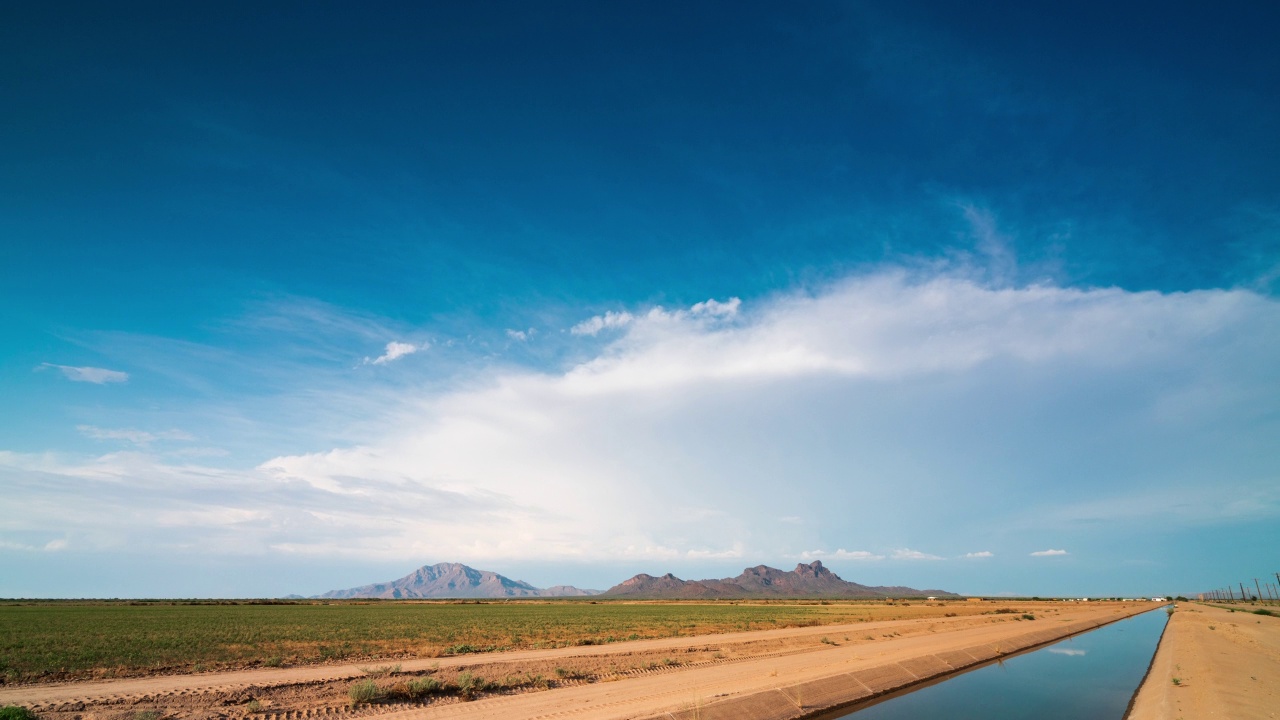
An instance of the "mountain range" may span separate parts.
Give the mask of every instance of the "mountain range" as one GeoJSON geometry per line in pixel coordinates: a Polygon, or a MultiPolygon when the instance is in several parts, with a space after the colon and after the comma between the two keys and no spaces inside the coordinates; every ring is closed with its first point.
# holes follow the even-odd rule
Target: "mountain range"
{"type": "Polygon", "coordinates": [[[385,599],[578,597],[596,595],[642,599],[700,599],[774,597],[781,598],[861,598],[931,596],[956,597],[955,593],[939,590],[921,590],[900,586],[868,586],[845,581],[816,560],[808,564],[798,564],[793,571],[785,571],[763,565],[747,568],[738,577],[706,580],[682,580],[669,573],[656,577],[646,574],[637,575],[603,592],[564,585],[542,588],[489,571],[477,570],[459,563],[446,563],[424,566],[398,580],[327,592],[314,597],[321,599],[381,598],[385,599]]]}
{"type": "Polygon", "coordinates": [[[598,594],[599,590],[587,590],[565,585],[542,589],[522,581],[510,579],[494,572],[478,570],[459,563],[440,563],[421,567],[403,578],[392,581],[325,593],[315,597],[323,599],[378,598],[389,599],[442,598],[499,598],[588,596],[598,594]]]}
{"type": "Polygon", "coordinates": [[[669,573],[659,577],[643,574],[637,575],[605,591],[604,596],[625,596],[639,598],[750,598],[754,597],[817,598],[863,598],[923,596],[956,597],[954,593],[935,589],[923,590],[900,586],[867,586],[843,580],[824,566],[819,559],[807,564],[798,564],[793,571],[785,571],[763,565],[747,568],[737,577],[714,580],[682,580],[669,573]]]}

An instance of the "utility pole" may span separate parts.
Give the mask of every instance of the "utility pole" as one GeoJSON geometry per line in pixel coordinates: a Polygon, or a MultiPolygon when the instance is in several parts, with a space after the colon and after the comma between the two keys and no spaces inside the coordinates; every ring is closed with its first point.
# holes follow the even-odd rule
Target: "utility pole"
{"type": "Polygon", "coordinates": [[[1264,601],[1264,597],[1261,590],[1258,580],[1255,577],[1255,587],[1257,588],[1258,594],[1257,596],[1259,601],[1264,601]]]}
{"type": "Polygon", "coordinates": [[[1241,581],[1239,584],[1241,591],[1242,596],[1240,601],[1244,602],[1248,600],[1246,593],[1243,586],[1241,581]]]}

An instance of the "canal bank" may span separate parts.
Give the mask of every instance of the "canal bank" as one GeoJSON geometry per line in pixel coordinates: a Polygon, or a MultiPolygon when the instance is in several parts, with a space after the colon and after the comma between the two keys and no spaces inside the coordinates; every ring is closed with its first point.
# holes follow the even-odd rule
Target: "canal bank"
{"type": "Polygon", "coordinates": [[[771,689],[695,702],[683,708],[652,716],[650,720],[795,720],[801,718],[836,717],[835,711],[910,688],[921,687],[987,663],[1020,654],[1155,609],[1151,603],[1102,606],[1084,617],[1029,621],[1007,629],[998,637],[967,637],[959,633],[953,638],[936,638],[935,642],[919,645],[916,652],[905,646],[895,653],[878,656],[853,651],[840,662],[827,664],[820,670],[815,667],[803,681],[778,683],[771,689]]]}
{"type": "Polygon", "coordinates": [[[1127,720],[1176,720],[1180,718],[1229,718],[1233,719],[1280,718],[1280,617],[1255,614],[1245,609],[1231,610],[1194,603],[1180,603],[1171,617],[1146,679],[1139,691],[1127,720]]]}

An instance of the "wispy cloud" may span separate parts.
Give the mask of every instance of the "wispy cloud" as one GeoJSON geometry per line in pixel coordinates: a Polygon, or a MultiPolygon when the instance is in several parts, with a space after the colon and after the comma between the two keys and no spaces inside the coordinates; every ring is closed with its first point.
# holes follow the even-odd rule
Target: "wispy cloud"
{"type": "Polygon", "coordinates": [[[77,382],[86,382],[96,384],[121,383],[129,381],[129,373],[101,368],[85,366],[80,367],[55,364],[46,362],[37,367],[37,370],[49,368],[59,369],[67,379],[77,382]]]}
{"type": "Polygon", "coordinates": [[[732,548],[721,550],[691,549],[686,552],[686,556],[691,559],[716,560],[735,559],[742,558],[744,554],[744,546],[741,542],[733,544],[732,548]]]}
{"type": "Polygon", "coordinates": [[[536,333],[536,329],[531,327],[526,330],[507,329],[505,332],[508,338],[520,342],[526,342],[532,338],[536,333]]]}
{"type": "Polygon", "coordinates": [[[989,558],[995,556],[989,551],[981,551],[977,552],[973,552],[967,553],[962,557],[968,559],[989,558]]]}
{"type": "Polygon", "coordinates": [[[919,551],[904,548],[895,550],[892,552],[890,557],[895,560],[943,560],[941,556],[926,553],[919,551]]]}
{"type": "Polygon", "coordinates": [[[66,539],[59,538],[47,542],[41,545],[36,545],[0,539],[0,549],[28,552],[55,552],[63,550],[67,548],[69,544],[66,539]]]}
{"type": "Polygon", "coordinates": [[[141,446],[146,446],[157,441],[191,441],[196,440],[194,436],[184,431],[175,429],[157,432],[151,432],[128,428],[114,429],[103,428],[87,425],[78,425],[77,430],[87,437],[97,440],[123,440],[141,446]]]}
{"type": "Polygon", "coordinates": [[[1069,554],[1066,550],[1058,549],[1048,549],[1041,551],[1037,551],[1030,553],[1030,556],[1035,557],[1064,556],[1069,554]]]}
{"type": "Polygon", "coordinates": [[[427,344],[417,345],[396,341],[391,341],[386,344],[384,354],[375,358],[364,357],[364,364],[383,365],[407,356],[426,348],[427,344]]]}
{"type": "Polygon", "coordinates": [[[805,560],[824,559],[849,560],[861,561],[864,560],[883,560],[886,556],[866,551],[849,551],[842,548],[833,552],[829,552],[821,550],[805,551],[800,554],[800,558],[805,560]]]}

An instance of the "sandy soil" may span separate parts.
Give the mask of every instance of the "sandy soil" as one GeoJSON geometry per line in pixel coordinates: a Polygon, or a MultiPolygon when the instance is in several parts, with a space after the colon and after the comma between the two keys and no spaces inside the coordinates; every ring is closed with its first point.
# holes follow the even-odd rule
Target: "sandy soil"
{"type": "MultiPolygon", "coordinates": [[[[1129,716],[1130,720],[1168,720],[1210,718],[1250,719],[1280,717],[1280,617],[1259,616],[1242,609],[1236,612],[1201,604],[1181,603],[1171,617],[1147,678],[1139,692],[1129,716]]],[[[1280,608],[1267,608],[1279,613],[1280,608]]]]}
{"type": "Polygon", "coordinates": [[[350,706],[349,691],[356,680],[370,677],[371,665],[302,667],[0,688],[0,705],[21,704],[52,720],[132,720],[146,710],[174,720],[211,720],[215,718],[255,718],[261,720],[298,720],[371,716],[403,718],[502,718],[567,717],[598,718],[682,717],[789,718],[895,689],[1150,609],[1149,603],[1017,603],[1018,614],[963,615],[647,640],[603,645],[402,661],[394,672],[372,673],[382,688],[423,676],[454,683],[463,671],[491,680],[507,680],[505,688],[478,694],[471,702],[454,695],[350,706]],[[1038,620],[1022,621],[1020,612],[1034,613],[1038,620]]]}

